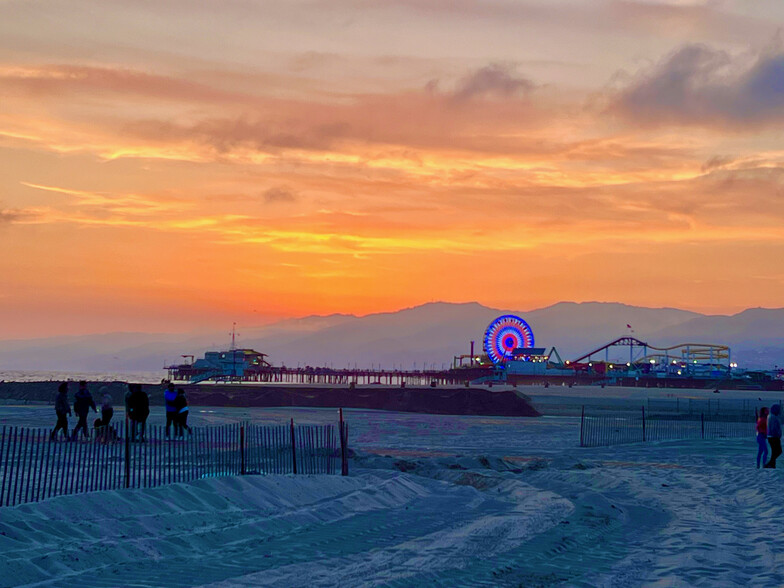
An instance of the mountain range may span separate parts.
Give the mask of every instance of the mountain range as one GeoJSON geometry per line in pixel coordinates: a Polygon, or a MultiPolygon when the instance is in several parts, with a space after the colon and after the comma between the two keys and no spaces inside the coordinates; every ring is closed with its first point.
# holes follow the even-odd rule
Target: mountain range
{"type": "MultiPolygon", "coordinates": [[[[330,365],[335,367],[374,366],[412,368],[449,366],[454,356],[469,353],[471,341],[475,341],[475,351],[481,351],[483,334],[489,323],[500,314],[518,314],[531,325],[538,346],[557,349],[563,359],[572,359],[621,336],[630,334],[653,345],[664,346],[687,342],[724,344],[732,347],[732,357],[741,367],[766,368],[784,364],[784,309],[751,308],[733,315],[708,315],[672,308],[646,308],[617,303],[587,302],[583,303],[561,302],[541,309],[522,311],[489,308],[477,303],[453,303],[435,302],[393,312],[357,316],[340,314],[289,319],[265,326],[244,328],[236,345],[267,353],[273,365],[330,365]]],[[[122,372],[159,370],[165,363],[181,363],[183,353],[199,356],[209,349],[228,349],[231,339],[223,332],[169,334],[116,332],[103,334],[0,341],[0,369],[9,370],[122,372]]]]}

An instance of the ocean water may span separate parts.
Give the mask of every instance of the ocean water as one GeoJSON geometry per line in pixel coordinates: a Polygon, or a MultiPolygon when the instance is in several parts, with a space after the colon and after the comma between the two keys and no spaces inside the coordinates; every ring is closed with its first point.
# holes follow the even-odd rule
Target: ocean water
{"type": "Polygon", "coordinates": [[[155,384],[160,382],[168,373],[164,370],[133,372],[79,372],[45,371],[0,370],[0,381],[28,382],[33,381],[77,381],[81,380],[109,382],[118,381],[155,384]]]}

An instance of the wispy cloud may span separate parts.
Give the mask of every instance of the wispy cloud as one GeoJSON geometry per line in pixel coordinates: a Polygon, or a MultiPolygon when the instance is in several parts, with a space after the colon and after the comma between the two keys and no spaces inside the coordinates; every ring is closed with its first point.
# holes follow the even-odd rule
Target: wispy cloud
{"type": "Polygon", "coordinates": [[[0,208],[0,226],[6,225],[24,220],[30,219],[35,217],[36,213],[30,210],[8,209],[0,208]]]}
{"type": "Polygon", "coordinates": [[[453,98],[458,101],[463,101],[483,97],[497,98],[525,97],[536,85],[530,80],[517,74],[513,65],[498,63],[494,63],[476,70],[458,81],[457,86],[452,94],[453,98]]]}
{"type": "Polygon", "coordinates": [[[19,92],[40,98],[47,96],[60,99],[68,93],[79,94],[91,94],[100,93],[104,96],[113,95],[117,97],[141,96],[168,100],[211,102],[245,102],[252,100],[250,96],[220,89],[179,77],[165,76],[128,68],[103,67],[64,64],[44,66],[16,66],[8,65],[0,68],[0,88],[4,93],[19,92]]]}
{"type": "Polygon", "coordinates": [[[289,189],[283,186],[279,186],[277,187],[272,187],[264,191],[263,196],[265,201],[269,203],[289,203],[297,201],[297,196],[289,189]]]}
{"type": "Polygon", "coordinates": [[[63,194],[74,198],[74,204],[83,207],[97,207],[112,213],[130,213],[136,215],[153,215],[165,212],[180,211],[192,207],[189,203],[177,198],[134,194],[115,195],[106,193],[70,189],[59,187],[41,185],[22,181],[20,184],[34,189],[63,194]]]}

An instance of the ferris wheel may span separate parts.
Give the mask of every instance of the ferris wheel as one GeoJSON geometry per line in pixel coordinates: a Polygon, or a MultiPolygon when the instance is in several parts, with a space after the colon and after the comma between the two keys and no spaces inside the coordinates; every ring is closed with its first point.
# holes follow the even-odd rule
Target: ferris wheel
{"type": "Polygon", "coordinates": [[[512,314],[501,316],[492,321],[485,331],[483,343],[483,349],[493,363],[500,364],[512,358],[514,350],[520,348],[530,348],[534,346],[534,337],[531,327],[521,318],[512,314]]]}

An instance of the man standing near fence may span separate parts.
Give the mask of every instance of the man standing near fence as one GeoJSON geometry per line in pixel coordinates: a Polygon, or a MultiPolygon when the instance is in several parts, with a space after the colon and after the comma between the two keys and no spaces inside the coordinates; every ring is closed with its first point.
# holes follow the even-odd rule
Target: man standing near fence
{"type": "Polygon", "coordinates": [[[779,404],[772,405],[768,416],[767,427],[768,442],[771,448],[771,457],[767,464],[764,465],[764,468],[776,468],[776,460],[782,453],[781,441],[782,429],[779,419],[781,408],[779,404]]]}
{"type": "Polygon", "coordinates": [[[133,383],[128,384],[129,393],[126,402],[130,424],[130,430],[129,435],[131,441],[136,441],[145,442],[146,423],[149,413],[149,399],[147,395],[143,390],[141,384],[133,383]]]}

